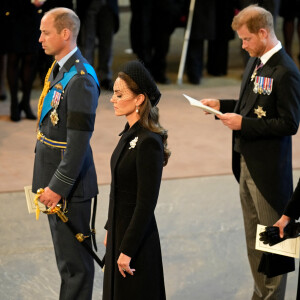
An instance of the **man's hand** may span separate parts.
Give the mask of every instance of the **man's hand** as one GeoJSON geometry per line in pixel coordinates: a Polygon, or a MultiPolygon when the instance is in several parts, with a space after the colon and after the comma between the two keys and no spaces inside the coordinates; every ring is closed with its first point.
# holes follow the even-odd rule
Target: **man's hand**
{"type": "MultiPolygon", "coordinates": [[[[219,111],[220,109],[220,101],[217,99],[202,99],[200,102],[204,105],[208,106],[214,109],[219,111]]],[[[211,113],[205,112],[205,114],[209,114],[211,113]]]]}
{"type": "Polygon", "coordinates": [[[119,270],[119,271],[125,279],[126,276],[125,273],[126,272],[131,275],[135,275],[134,274],[135,269],[131,269],[130,266],[131,257],[128,256],[122,253],[121,253],[117,262],[119,270]]]}
{"type": "Polygon", "coordinates": [[[226,126],[230,129],[233,130],[241,130],[242,118],[242,116],[238,114],[232,113],[228,113],[221,115],[217,115],[217,116],[223,123],[226,126]]]}
{"type": "Polygon", "coordinates": [[[61,197],[61,196],[53,191],[48,187],[47,186],[44,190],[44,192],[40,195],[39,200],[40,202],[44,204],[51,209],[53,209],[57,204],[60,201],[61,197]]]}

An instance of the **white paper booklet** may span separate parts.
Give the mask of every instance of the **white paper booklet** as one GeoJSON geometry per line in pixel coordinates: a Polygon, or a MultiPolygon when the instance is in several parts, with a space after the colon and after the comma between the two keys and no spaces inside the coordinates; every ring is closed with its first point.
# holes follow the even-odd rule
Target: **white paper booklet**
{"type": "Polygon", "coordinates": [[[283,255],[296,258],[299,258],[299,237],[297,238],[287,239],[273,246],[269,246],[268,244],[264,244],[263,242],[259,240],[260,236],[260,233],[264,231],[266,226],[258,224],[257,227],[256,239],[256,243],[255,248],[262,251],[267,252],[283,255]]]}
{"type": "MultiPolygon", "coordinates": [[[[36,212],[36,208],[34,202],[35,197],[35,193],[32,192],[32,186],[26,186],[24,187],[26,199],[28,210],[29,213],[34,213],[36,212]]],[[[41,211],[46,210],[46,209],[45,205],[38,201],[39,207],[41,211]]]]}
{"type": "Polygon", "coordinates": [[[189,102],[192,106],[196,106],[200,108],[209,113],[211,113],[217,115],[222,115],[222,112],[219,111],[212,108],[201,103],[200,101],[193,98],[184,94],[183,95],[189,102]]]}

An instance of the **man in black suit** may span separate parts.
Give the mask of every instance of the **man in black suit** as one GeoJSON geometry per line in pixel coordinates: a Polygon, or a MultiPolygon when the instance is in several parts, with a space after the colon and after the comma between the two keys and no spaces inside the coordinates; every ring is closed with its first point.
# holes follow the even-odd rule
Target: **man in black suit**
{"type": "Polygon", "coordinates": [[[113,51],[113,38],[119,29],[119,9],[117,0],[77,0],[77,12],[82,24],[79,36],[79,47],[85,57],[91,65],[95,66],[95,60],[96,38],[98,39],[98,46],[97,62],[99,78],[102,89],[111,90],[113,89],[113,84],[112,79],[113,75],[112,71],[113,51]]]}
{"type": "Polygon", "coordinates": [[[170,79],[166,76],[167,66],[167,56],[169,49],[170,39],[171,35],[178,24],[181,16],[184,15],[185,9],[185,0],[130,0],[131,13],[130,32],[130,36],[131,46],[138,59],[142,61],[157,83],[164,84],[170,84],[170,79]]]}
{"type": "MultiPolygon", "coordinates": [[[[32,191],[36,193],[41,187],[45,190],[40,196],[39,200],[52,210],[58,203],[62,204],[67,217],[77,232],[87,236],[91,235],[90,225],[91,205],[91,198],[95,197],[98,192],[97,179],[90,142],[94,126],[96,110],[99,96],[99,85],[95,71],[82,56],[76,45],[76,41],[80,25],[79,19],[73,11],[67,8],[57,8],[51,10],[44,15],[41,22],[41,35],[39,40],[47,55],[53,55],[56,60],[46,77],[45,84],[38,106],[39,131],[36,144],[32,191]]],[[[94,266],[93,259],[84,247],[79,243],[66,225],[54,214],[48,215],[57,263],[61,278],[60,299],[92,299],[94,272],[94,266]]],[[[90,240],[86,241],[91,245],[90,240]]]]}
{"type": "Polygon", "coordinates": [[[239,100],[202,99],[202,103],[219,110],[224,114],[218,116],[225,126],[233,130],[233,172],[240,185],[240,195],[245,228],[248,257],[255,284],[252,299],[284,299],[287,274],[269,278],[257,271],[262,256],[262,252],[255,250],[256,224],[273,225],[282,213],[286,203],[290,198],[293,190],[292,175],[292,143],[291,138],[298,130],[300,111],[300,75],[298,69],[282,47],[274,34],[273,19],[271,13],[264,9],[255,5],[251,5],[240,12],[233,20],[232,27],[243,42],[242,46],[249,54],[250,58],[243,76],[239,100]]]}

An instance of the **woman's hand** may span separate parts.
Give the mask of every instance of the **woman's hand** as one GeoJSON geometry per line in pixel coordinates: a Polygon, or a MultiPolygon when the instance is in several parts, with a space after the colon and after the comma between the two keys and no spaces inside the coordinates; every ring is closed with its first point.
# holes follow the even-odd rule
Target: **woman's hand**
{"type": "Polygon", "coordinates": [[[276,226],[279,227],[280,234],[280,238],[283,238],[284,236],[284,229],[290,221],[290,218],[288,216],[284,215],[282,215],[282,217],[272,226],[276,226]]]}
{"type": "Polygon", "coordinates": [[[131,257],[128,256],[122,253],[121,253],[117,262],[119,270],[122,276],[125,278],[126,276],[125,272],[126,272],[131,275],[134,275],[135,269],[131,269],[130,266],[131,257]]]}
{"type": "Polygon", "coordinates": [[[106,233],[103,243],[106,248],[107,242],[107,237],[108,231],[106,231],[106,233]]]}

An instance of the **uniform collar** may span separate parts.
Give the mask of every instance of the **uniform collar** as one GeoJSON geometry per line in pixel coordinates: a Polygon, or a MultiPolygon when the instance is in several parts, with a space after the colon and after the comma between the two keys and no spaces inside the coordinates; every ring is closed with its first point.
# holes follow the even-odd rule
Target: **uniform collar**
{"type": "Polygon", "coordinates": [[[60,60],[57,62],[60,68],[63,66],[64,66],[64,65],[68,60],[78,49],[77,45],[75,48],[66,55],[60,60]]]}

